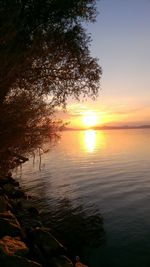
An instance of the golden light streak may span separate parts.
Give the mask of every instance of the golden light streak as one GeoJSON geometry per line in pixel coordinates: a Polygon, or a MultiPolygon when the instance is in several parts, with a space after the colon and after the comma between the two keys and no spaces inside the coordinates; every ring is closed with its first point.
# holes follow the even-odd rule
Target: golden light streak
{"type": "Polygon", "coordinates": [[[88,152],[93,152],[95,148],[96,144],[96,132],[93,130],[86,130],[85,133],[85,138],[84,136],[85,140],[84,139],[85,143],[86,149],[88,152]]]}

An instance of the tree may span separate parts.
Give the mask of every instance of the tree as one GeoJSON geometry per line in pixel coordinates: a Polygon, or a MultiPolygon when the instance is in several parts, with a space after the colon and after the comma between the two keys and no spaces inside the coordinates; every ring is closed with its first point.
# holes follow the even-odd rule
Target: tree
{"type": "Polygon", "coordinates": [[[91,40],[84,27],[85,22],[94,22],[96,15],[96,0],[0,0],[0,113],[3,114],[0,118],[0,142],[1,140],[0,155],[1,161],[0,168],[0,172],[6,172],[16,165],[16,155],[23,156],[33,152],[37,147],[41,147],[42,143],[49,137],[56,137],[56,132],[63,125],[59,122],[55,122],[53,118],[54,110],[56,106],[65,105],[69,96],[79,99],[80,95],[84,97],[90,96],[93,97],[97,96],[102,71],[96,59],[91,56],[89,46],[91,40]],[[50,103],[48,109],[44,99],[44,95],[49,95],[50,103]]]}
{"type": "Polygon", "coordinates": [[[98,94],[99,82],[102,72],[100,67],[97,62],[97,59],[91,57],[89,49],[90,37],[82,25],[86,22],[94,22],[96,15],[96,0],[5,0],[0,0],[0,70],[0,104],[4,103],[5,99],[12,91],[20,89],[34,92],[39,96],[46,94],[51,95],[51,105],[65,105],[69,95],[79,99],[79,95],[95,97],[98,94]]]}
{"type": "Polygon", "coordinates": [[[2,113],[0,117],[0,175],[7,173],[11,169],[17,166],[24,161],[25,157],[29,156],[37,151],[43,154],[46,146],[46,152],[48,149],[48,144],[49,142],[52,146],[52,142],[56,142],[59,137],[59,133],[58,132],[62,129],[63,125],[61,121],[56,121],[54,118],[54,109],[45,103],[44,99],[38,96],[33,92],[23,90],[19,90],[16,92],[11,94],[6,100],[1,109],[2,113]],[[44,148],[44,144],[46,145],[44,148]]]}

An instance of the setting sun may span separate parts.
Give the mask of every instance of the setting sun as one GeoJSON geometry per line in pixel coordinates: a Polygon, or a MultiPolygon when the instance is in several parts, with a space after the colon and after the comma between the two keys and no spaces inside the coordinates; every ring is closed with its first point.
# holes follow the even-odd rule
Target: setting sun
{"type": "Polygon", "coordinates": [[[96,113],[95,113],[91,111],[89,112],[87,112],[87,113],[83,115],[83,119],[82,119],[85,126],[87,127],[91,127],[96,125],[97,123],[98,118],[97,117],[96,113]]]}

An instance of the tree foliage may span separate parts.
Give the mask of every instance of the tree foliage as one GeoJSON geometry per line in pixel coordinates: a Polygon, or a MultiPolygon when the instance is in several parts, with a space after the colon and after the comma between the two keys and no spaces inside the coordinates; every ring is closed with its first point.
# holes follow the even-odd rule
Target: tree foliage
{"type": "Polygon", "coordinates": [[[36,152],[37,151],[42,153],[48,149],[48,143],[52,144],[54,142],[59,138],[59,132],[63,127],[62,122],[54,119],[54,109],[45,103],[44,99],[42,97],[38,97],[35,93],[22,90],[18,90],[17,92],[13,92],[5,101],[1,109],[0,124],[0,174],[7,172],[20,164],[20,159],[36,152]]]}
{"type": "Polygon", "coordinates": [[[87,22],[94,22],[96,17],[96,0],[0,0],[0,114],[0,157],[1,161],[0,166],[0,173],[4,172],[13,167],[17,164],[16,155],[23,156],[33,152],[36,148],[40,147],[48,138],[56,137],[56,133],[63,125],[59,122],[55,122],[52,118],[56,106],[65,106],[69,96],[79,99],[80,95],[84,97],[90,96],[95,97],[98,92],[100,79],[102,72],[97,60],[90,55],[89,45],[91,40],[83,25],[87,22]],[[49,95],[50,102],[48,108],[44,98],[45,95],[49,95]]]}
{"type": "Polygon", "coordinates": [[[84,28],[85,22],[94,22],[96,15],[96,0],[6,0],[0,0],[0,91],[0,103],[3,103],[12,90],[21,89],[28,91],[34,92],[40,96],[48,93],[51,97],[51,104],[55,106],[58,105],[65,105],[68,96],[72,96],[78,99],[80,95],[93,97],[97,95],[99,87],[99,82],[102,71],[98,64],[96,59],[91,56],[89,49],[90,37],[84,28]]]}

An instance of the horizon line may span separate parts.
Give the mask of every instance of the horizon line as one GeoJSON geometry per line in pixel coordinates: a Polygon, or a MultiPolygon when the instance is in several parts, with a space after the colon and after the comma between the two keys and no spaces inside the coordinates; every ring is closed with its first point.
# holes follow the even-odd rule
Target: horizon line
{"type": "Polygon", "coordinates": [[[133,125],[129,126],[131,125],[115,126],[116,125],[110,126],[98,126],[86,128],[82,128],[66,127],[62,130],[65,131],[74,131],[89,130],[118,130],[122,129],[126,130],[131,129],[150,129],[150,124],[145,124],[147,125],[133,125]]]}

